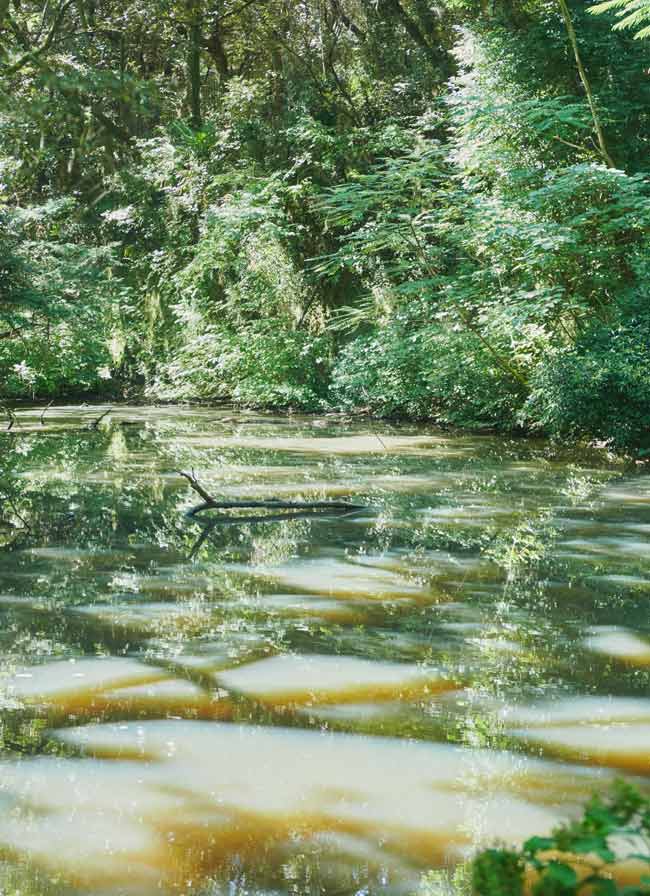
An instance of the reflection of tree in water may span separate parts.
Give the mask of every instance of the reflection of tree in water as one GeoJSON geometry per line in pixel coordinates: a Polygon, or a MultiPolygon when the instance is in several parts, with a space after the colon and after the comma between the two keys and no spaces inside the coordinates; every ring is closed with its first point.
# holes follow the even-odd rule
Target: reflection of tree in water
{"type": "MultiPolygon", "coordinates": [[[[522,650],[512,655],[481,647],[466,669],[476,687],[488,693],[526,692],[551,676],[583,686],[594,673],[575,661],[567,645],[576,641],[582,625],[603,622],[605,610],[584,602],[584,569],[572,570],[557,556],[547,523],[549,481],[562,502],[562,486],[575,476],[575,468],[548,469],[541,458],[537,470],[507,477],[508,463],[538,462],[527,447],[491,443],[483,453],[443,460],[383,454],[367,457],[305,459],[257,449],[193,447],[192,436],[202,428],[196,423],[150,422],[125,426],[109,417],[96,432],[80,426],[55,432],[54,427],[0,434],[0,475],[3,581],[0,591],[36,599],[55,613],[6,605],[1,612],[14,626],[12,656],[30,658],[42,648],[63,656],[102,649],[112,652],[134,651],[155,640],[171,652],[188,637],[227,637],[238,629],[260,634],[276,648],[349,653],[377,658],[458,662],[471,633],[445,628],[446,621],[469,625],[495,640],[515,640],[522,650]],[[321,558],[341,558],[353,571],[364,558],[388,558],[421,583],[424,592],[439,596],[439,605],[373,600],[363,607],[363,627],[306,617],[271,616],[263,599],[284,586],[251,573],[252,569],[321,558]],[[363,518],[308,509],[238,508],[204,521],[184,517],[190,492],[175,471],[192,463],[216,473],[209,481],[228,485],[228,495],[251,486],[250,469],[269,469],[262,482],[289,482],[306,502],[323,496],[304,474],[329,482],[358,482],[358,493],[370,509],[363,518]],[[197,612],[173,630],[165,621],[144,632],[76,612],[89,604],[110,602],[196,604],[197,612]],[[507,503],[511,515],[469,527],[450,516],[442,523],[429,520],[428,511],[462,502],[507,503]],[[431,490],[419,493],[374,487],[374,475],[433,475],[431,490]],[[439,466],[451,474],[443,488],[434,483],[439,466]],[[445,605],[456,600],[462,605],[445,615],[445,605]],[[272,473],[281,463],[284,479],[272,473]]],[[[316,588],[328,589],[327,573],[316,588]]],[[[606,474],[595,471],[596,483],[606,474]]]]}
{"type": "MultiPolygon", "coordinates": [[[[206,437],[199,424],[164,421],[124,426],[109,417],[96,432],[75,424],[74,429],[0,432],[0,517],[2,529],[0,604],[0,654],[6,664],[28,664],[73,656],[128,655],[181,675],[180,656],[198,657],[208,642],[226,646],[232,665],[284,652],[338,654],[371,660],[417,662],[458,671],[461,684],[469,685],[456,702],[404,701],[398,713],[328,718],[332,730],[514,748],[497,714],[502,703],[568,688],[587,693],[597,683],[613,692],[638,693],[646,679],[584,660],[577,646],[584,626],[631,610],[632,597],[596,602],[583,567],[557,555],[558,519],[565,513],[564,484],[577,497],[566,513],[575,518],[582,512],[586,487],[569,467],[552,469],[525,447],[508,443],[462,457],[390,455],[312,458],[250,448],[215,449],[191,442],[194,434],[206,437]],[[359,618],[351,621],[308,615],[308,601],[324,603],[334,585],[327,575],[333,568],[369,583],[367,593],[357,590],[359,618]],[[226,514],[220,507],[188,520],[191,492],[175,471],[193,463],[204,472],[210,489],[235,498],[226,514]],[[387,569],[418,586],[409,594],[384,599],[358,571],[387,569]],[[343,483],[348,500],[366,503],[368,512],[353,517],[324,499],[343,483]],[[267,496],[278,483],[297,499],[281,507],[271,501],[237,501],[257,490],[267,496]],[[276,570],[294,567],[316,569],[312,582],[290,584],[276,570]],[[305,608],[277,611],[283,597],[304,598],[305,608]],[[295,507],[297,500],[327,504],[324,508],[295,507]],[[395,489],[375,481],[384,476],[401,487],[395,489]],[[533,471],[517,470],[524,457],[533,471]],[[500,650],[505,641],[513,642],[513,652],[500,650]],[[414,489],[400,486],[411,475],[414,489]],[[417,478],[431,478],[418,490],[417,478]]],[[[270,855],[268,885],[297,894],[322,891],[380,890],[372,872],[339,864],[333,875],[330,854],[305,850],[282,864],[270,855]]],[[[20,713],[3,712],[0,747],[9,755],[58,751],[47,729],[76,723],[37,713],[33,708],[20,713]]],[[[248,698],[235,701],[234,718],[262,725],[303,728],[324,723],[287,707],[279,709],[248,698]]],[[[255,882],[234,866],[207,870],[213,881],[197,893],[219,891],[228,880],[231,892],[256,893],[255,882]]],[[[211,687],[196,667],[181,673],[188,681],[211,687]]],[[[50,896],[49,884],[24,884],[23,892],[50,896]]],[[[330,601],[354,605],[353,591],[330,601]]],[[[148,718],[141,706],[128,718],[148,718]]]]}

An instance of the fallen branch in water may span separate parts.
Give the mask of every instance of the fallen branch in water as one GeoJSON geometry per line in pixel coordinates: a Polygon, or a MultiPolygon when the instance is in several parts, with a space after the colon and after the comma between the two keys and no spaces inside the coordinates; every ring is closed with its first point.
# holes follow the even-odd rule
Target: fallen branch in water
{"type": "MultiPolygon", "coordinates": [[[[193,517],[203,510],[212,509],[228,510],[237,509],[299,510],[313,510],[343,512],[351,512],[365,510],[365,506],[346,502],[328,501],[290,501],[274,499],[264,500],[236,501],[220,501],[209,494],[197,480],[193,469],[191,473],[179,471],[180,475],[184,477],[204,501],[200,504],[188,510],[187,517],[193,517]]],[[[251,518],[244,518],[239,521],[252,521],[251,518]]]]}
{"type": "Polygon", "coordinates": [[[3,405],[2,409],[5,413],[9,421],[6,431],[10,431],[17,422],[17,418],[14,412],[10,407],[3,405]]]}
{"type": "MultiPolygon", "coordinates": [[[[314,509],[306,509],[275,513],[270,513],[241,516],[236,516],[225,514],[209,517],[209,522],[201,522],[202,531],[188,555],[188,560],[193,560],[206,540],[212,540],[211,536],[214,530],[219,527],[252,523],[268,523],[316,518],[321,517],[325,515],[322,510],[314,509]]],[[[345,512],[338,510],[337,516],[345,517],[358,511],[349,509],[345,512]]],[[[218,549],[220,546],[213,542],[218,549]]]]}
{"type": "Polygon", "coordinates": [[[42,411],[41,415],[40,416],[40,424],[45,426],[45,422],[44,418],[46,413],[53,404],[54,403],[54,399],[52,399],[42,411]]]}
{"type": "Polygon", "coordinates": [[[103,419],[111,413],[112,409],[110,408],[93,421],[88,425],[87,429],[94,431],[98,430],[99,426],[103,419]]]}

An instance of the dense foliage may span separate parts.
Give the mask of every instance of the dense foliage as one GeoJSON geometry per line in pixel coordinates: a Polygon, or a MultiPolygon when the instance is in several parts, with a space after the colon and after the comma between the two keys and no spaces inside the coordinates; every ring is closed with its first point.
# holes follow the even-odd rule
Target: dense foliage
{"type": "Polygon", "coordinates": [[[0,0],[0,398],[4,401],[100,394],[170,400],[229,399],[245,404],[314,409],[341,407],[465,426],[524,430],[604,442],[621,452],[650,450],[650,318],[647,311],[650,202],[646,172],[650,123],[649,47],[626,27],[643,24],[644,4],[614,3],[623,20],[583,2],[433,0],[128,0],[0,0]]]}

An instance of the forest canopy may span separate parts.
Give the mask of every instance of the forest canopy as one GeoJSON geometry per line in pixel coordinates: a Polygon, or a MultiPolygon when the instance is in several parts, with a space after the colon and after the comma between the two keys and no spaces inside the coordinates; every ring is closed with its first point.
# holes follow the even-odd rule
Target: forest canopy
{"type": "Polygon", "coordinates": [[[469,427],[538,432],[555,438],[596,440],[642,457],[650,448],[650,197],[647,171],[650,130],[650,4],[613,0],[595,5],[576,0],[67,0],[0,0],[0,399],[2,403],[84,397],[203,400],[308,410],[341,409],[469,427]]]}

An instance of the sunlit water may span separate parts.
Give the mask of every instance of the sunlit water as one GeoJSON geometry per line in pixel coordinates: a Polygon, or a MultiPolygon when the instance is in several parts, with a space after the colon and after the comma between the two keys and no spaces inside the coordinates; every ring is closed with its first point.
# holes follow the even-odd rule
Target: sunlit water
{"type": "Polygon", "coordinates": [[[560,455],[543,444],[330,418],[275,417],[210,409],[117,407],[96,429],[88,428],[103,408],[70,408],[22,411],[12,431],[0,433],[0,737],[0,891],[4,894],[280,894],[415,893],[423,870],[462,862],[480,843],[519,842],[574,814],[592,789],[623,773],[642,782],[650,776],[650,478],[641,470],[595,455],[560,455]],[[347,500],[366,507],[361,512],[249,520],[256,511],[185,516],[198,499],[178,471],[191,469],[212,494],[224,499],[347,500]]]}

